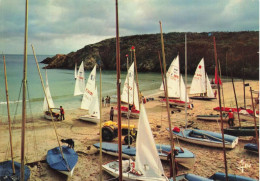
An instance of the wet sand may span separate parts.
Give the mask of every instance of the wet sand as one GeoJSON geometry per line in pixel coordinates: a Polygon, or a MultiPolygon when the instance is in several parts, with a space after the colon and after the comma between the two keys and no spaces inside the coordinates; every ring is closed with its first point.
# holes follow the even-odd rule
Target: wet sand
{"type": "MultiPolygon", "coordinates": [[[[79,160],[75,168],[73,177],[68,177],[49,168],[45,160],[46,154],[48,150],[58,146],[58,144],[53,127],[52,122],[46,120],[41,116],[34,115],[32,119],[28,119],[26,134],[26,163],[33,163],[39,161],[40,167],[30,164],[31,174],[30,181],[38,181],[42,180],[51,181],[55,180],[59,181],[68,180],[78,181],[82,180],[86,181],[99,179],[99,151],[92,146],[94,143],[99,142],[99,125],[94,124],[78,120],[79,116],[86,114],[86,111],[78,109],[74,110],[65,110],[65,116],[66,120],[56,123],[59,140],[71,138],[75,140],[75,150],[78,154],[79,160]]],[[[207,147],[188,143],[175,139],[175,145],[186,148],[194,153],[196,157],[194,168],[189,170],[180,166],[178,174],[185,173],[194,173],[205,177],[209,177],[216,172],[224,172],[223,150],[221,149],[207,147]]],[[[257,179],[259,179],[259,158],[257,154],[249,153],[244,150],[244,144],[255,142],[251,137],[239,137],[239,143],[234,149],[226,151],[228,170],[229,174],[234,174],[246,176],[257,179]],[[249,168],[244,168],[243,173],[240,167],[246,164],[249,168]]],[[[155,95],[145,95],[146,98],[153,97],[155,100],[147,102],[145,106],[149,120],[155,139],[156,143],[169,144],[169,133],[165,130],[168,126],[168,121],[165,103],[160,102],[157,94],[155,95]]],[[[220,132],[220,123],[212,121],[202,121],[196,119],[196,115],[201,114],[218,113],[213,111],[213,107],[219,106],[218,100],[208,101],[201,101],[193,100],[194,107],[193,110],[188,110],[188,121],[194,121],[193,127],[218,132],[220,132]]],[[[8,125],[3,123],[0,126],[0,134],[1,138],[0,147],[0,161],[10,159],[10,153],[8,125]]],[[[13,145],[15,161],[20,162],[20,154],[21,124],[18,118],[13,125],[13,145]]],[[[232,83],[224,83],[225,106],[235,107],[235,102],[232,83]]],[[[185,125],[185,111],[183,110],[179,113],[171,114],[172,127],[185,125]]],[[[242,82],[235,82],[237,95],[239,106],[244,106],[242,82]]],[[[109,113],[110,107],[102,106],[102,118],[103,122],[109,120],[109,113]]],[[[103,154],[102,164],[118,158],[103,154]]],[[[259,89],[259,81],[249,81],[251,87],[254,91],[259,89]]],[[[249,87],[246,87],[246,101],[247,105],[251,105],[251,100],[249,87]]],[[[162,162],[167,176],[169,173],[169,166],[168,162],[162,162]]],[[[131,124],[138,125],[138,119],[130,119],[131,124]]],[[[113,178],[103,171],[104,179],[113,178]]],[[[247,122],[242,122],[241,125],[253,125],[253,123],[247,122]]],[[[127,119],[122,116],[122,122],[127,124],[127,119]]],[[[111,103],[110,106],[116,106],[115,103],[111,103]]],[[[117,116],[114,116],[114,121],[117,121],[117,116]]],[[[229,126],[224,122],[224,128],[229,126]]],[[[234,123],[238,126],[238,121],[234,123]]],[[[117,142],[117,137],[113,142],[117,142]]]]}

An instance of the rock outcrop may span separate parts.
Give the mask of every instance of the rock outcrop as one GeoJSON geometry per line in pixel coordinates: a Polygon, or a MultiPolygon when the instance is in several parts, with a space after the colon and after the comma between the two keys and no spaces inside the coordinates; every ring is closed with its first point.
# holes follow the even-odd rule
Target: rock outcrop
{"type": "MultiPolygon", "coordinates": [[[[255,79],[259,79],[259,32],[215,32],[210,34],[212,34],[216,37],[217,53],[221,68],[222,75],[225,75],[243,78],[243,70],[244,72],[245,78],[255,79]]],[[[102,69],[107,70],[116,70],[116,49],[115,38],[110,38],[94,44],[88,45],[77,51],[64,55],[58,54],[51,58],[47,58],[41,62],[47,64],[46,68],[54,68],[73,69],[76,61],[79,66],[82,61],[84,61],[85,69],[91,70],[96,62],[101,62],[102,69]]],[[[158,51],[161,51],[161,45],[160,34],[149,34],[145,35],[139,35],[120,37],[121,67],[122,70],[126,70],[126,60],[125,55],[128,54],[131,60],[131,46],[135,46],[138,71],[142,72],[149,71],[160,72],[160,65],[158,55],[158,51]]],[[[200,59],[204,57],[205,61],[206,70],[208,74],[214,74],[214,65],[215,67],[214,53],[213,38],[207,33],[187,33],[187,45],[188,73],[193,74],[200,59]]],[[[166,61],[168,67],[178,53],[180,57],[180,63],[181,73],[184,73],[185,47],[184,39],[185,33],[166,33],[164,37],[166,61]]]]}

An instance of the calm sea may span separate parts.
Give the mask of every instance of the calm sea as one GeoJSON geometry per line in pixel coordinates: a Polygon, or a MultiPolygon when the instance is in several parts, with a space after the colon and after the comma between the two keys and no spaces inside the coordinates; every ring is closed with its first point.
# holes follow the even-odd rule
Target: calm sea
{"type": "MultiPolygon", "coordinates": [[[[75,83],[74,76],[74,70],[56,69],[47,69],[49,84],[52,97],[56,107],[63,106],[65,110],[75,109],[80,107],[82,96],[73,96],[75,83]]],[[[7,67],[8,91],[9,95],[11,116],[21,115],[22,109],[21,103],[22,97],[23,63],[23,55],[7,55],[5,56],[7,67]]],[[[33,55],[28,55],[28,65],[27,80],[28,84],[27,105],[27,115],[38,115],[42,113],[44,95],[35,61],[33,55]]],[[[138,72],[139,84],[140,90],[143,95],[150,95],[157,92],[161,83],[161,73],[146,73],[138,72]]],[[[114,97],[116,94],[116,71],[102,71],[102,97],[109,96],[114,97]]],[[[6,99],[4,77],[3,59],[1,57],[0,66],[0,85],[2,85],[0,88],[0,114],[2,118],[2,121],[6,120],[7,114],[6,99]]],[[[100,77],[99,70],[97,70],[96,84],[98,88],[100,92],[100,77]]],[[[50,55],[37,55],[38,63],[50,55]]],[[[123,71],[121,73],[122,86],[123,84],[127,73],[123,71]]],[[[85,77],[88,78],[91,70],[85,70],[85,77]]],[[[41,69],[44,81],[45,83],[45,70],[41,69]]],[[[188,84],[191,83],[192,76],[188,75],[188,84]]],[[[44,64],[40,64],[41,68],[45,66],[44,64]]]]}

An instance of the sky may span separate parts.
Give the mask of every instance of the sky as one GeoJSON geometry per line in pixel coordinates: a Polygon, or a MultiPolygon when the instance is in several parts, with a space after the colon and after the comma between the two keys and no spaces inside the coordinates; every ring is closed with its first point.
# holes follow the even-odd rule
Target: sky
{"type": "MultiPolygon", "coordinates": [[[[152,34],[160,32],[158,20],[162,20],[163,33],[174,32],[202,32],[225,31],[259,31],[259,0],[118,0],[119,8],[119,36],[126,36],[140,34],[152,34]]],[[[80,49],[89,44],[95,43],[105,39],[115,37],[116,33],[115,26],[115,0],[29,0],[28,35],[28,54],[33,54],[29,46],[33,44],[37,53],[44,55],[66,54],[80,49]]],[[[25,0],[0,0],[0,51],[6,54],[23,54],[24,45],[25,9],[25,0]]]]}

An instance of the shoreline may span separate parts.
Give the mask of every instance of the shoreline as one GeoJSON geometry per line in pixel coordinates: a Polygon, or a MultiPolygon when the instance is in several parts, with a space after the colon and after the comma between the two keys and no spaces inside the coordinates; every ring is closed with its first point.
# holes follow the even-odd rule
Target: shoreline
{"type": "MultiPolygon", "coordinates": [[[[77,119],[80,115],[83,115],[87,112],[83,110],[77,109],[65,110],[65,120],[56,122],[57,129],[59,140],[71,138],[75,141],[75,150],[78,154],[79,160],[75,168],[73,177],[69,178],[62,174],[58,173],[53,170],[44,162],[40,162],[40,170],[36,165],[30,166],[31,172],[31,176],[30,180],[36,181],[45,180],[50,181],[55,180],[59,181],[68,180],[98,180],[99,176],[99,151],[92,146],[94,143],[99,142],[99,125],[81,121],[77,119]]],[[[53,126],[51,121],[47,121],[40,115],[34,117],[33,122],[27,123],[26,136],[26,162],[29,163],[45,159],[48,150],[58,146],[53,126]]],[[[208,177],[218,171],[224,173],[223,153],[222,149],[217,149],[188,143],[175,139],[176,146],[185,148],[193,152],[196,158],[194,167],[189,170],[180,166],[178,174],[187,173],[193,173],[201,176],[208,177]]],[[[259,179],[259,157],[254,154],[246,152],[243,148],[244,144],[253,142],[252,137],[239,137],[238,145],[233,150],[227,150],[227,155],[228,169],[230,174],[235,174],[249,177],[259,179]],[[240,169],[242,160],[246,164],[251,165],[251,168],[245,168],[243,174],[240,169]]],[[[156,96],[160,94],[158,91],[156,94],[144,95],[146,98],[153,97],[157,99],[149,101],[145,104],[147,114],[156,143],[161,144],[169,144],[169,132],[165,130],[168,126],[168,121],[165,103],[160,102],[156,96]],[[160,124],[161,128],[156,127],[160,124]]],[[[211,108],[219,106],[217,100],[207,102],[194,100],[193,102],[194,106],[194,110],[188,110],[188,121],[194,121],[192,128],[198,128],[216,132],[220,132],[220,128],[217,122],[208,122],[195,119],[197,114],[204,114],[217,113],[211,108]]],[[[0,129],[1,142],[0,147],[0,159],[2,161],[10,157],[8,150],[9,146],[8,124],[1,124],[0,129]]],[[[21,127],[20,123],[13,123],[13,137],[15,156],[15,161],[20,162],[20,143],[21,127]]],[[[185,125],[185,110],[179,113],[171,114],[172,127],[185,125]]],[[[224,83],[224,90],[230,90],[223,93],[227,101],[227,105],[234,101],[233,94],[231,90],[232,84],[228,83],[224,83]]],[[[112,102],[108,107],[102,107],[102,122],[109,121],[109,116],[110,106],[117,106],[112,102]]],[[[241,103],[243,103],[243,97],[242,84],[236,85],[238,98],[242,100],[241,103]]],[[[102,164],[110,161],[115,160],[118,158],[103,154],[102,164]]],[[[169,162],[162,161],[167,176],[169,173],[169,162]]],[[[251,81],[250,84],[257,91],[259,87],[259,81],[251,81]]],[[[138,125],[138,119],[130,119],[130,124],[138,125]]],[[[103,175],[105,179],[113,178],[103,171],[103,175]]],[[[127,123],[127,118],[122,116],[122,123],[127,123]]],[[[246,97],[249,104],[249,91],[247,91],[246,97]]],[[[115,114],[113,122],[117,122],[117,117],[115,114]]],[[[224,127],[229,126],[225,122],[224,127]]],[[[116,143],[118,138],[112,141],[116,143]]]]}

